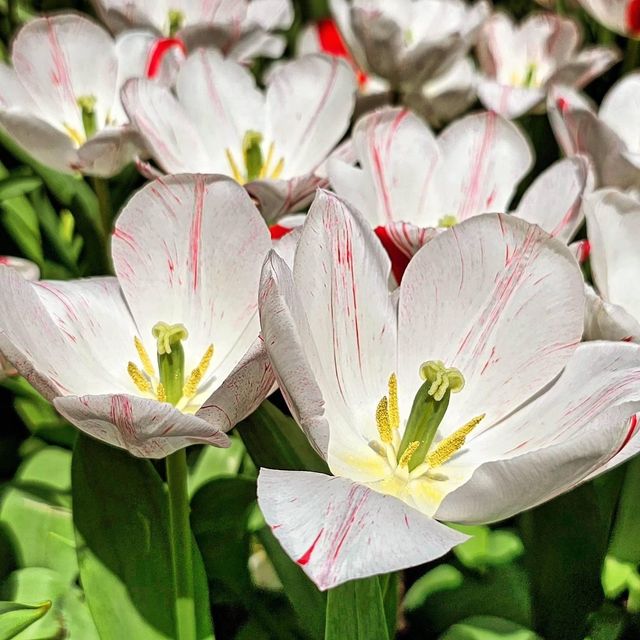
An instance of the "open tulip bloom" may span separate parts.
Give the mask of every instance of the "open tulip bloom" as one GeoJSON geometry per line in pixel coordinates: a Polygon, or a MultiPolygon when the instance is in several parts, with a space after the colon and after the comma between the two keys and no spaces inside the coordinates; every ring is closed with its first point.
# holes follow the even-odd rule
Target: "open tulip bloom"
{"type": "Polygon", "coordinates": [[[558,143],[567,155],[582,153],[591,157],[600,187],[640,188],[640,122],[637,116],[640,103],[640,73],[636,72],[625,76],[612,87],[603,100],[598,111],[586,97],[568,87],[558,86],[551,91],[549,97],[549,110],[550,120],[558,143]]]}
{"type": "Polygon", "coordinates": [[[140,152],[140,138],[128,124],[120,102],[119,91],[123,82],[137,72],[134,66],[138,58],[129,56],[128,40],[114,41],[104,29],[93,22],[74,13],[33,19],[17,33],[12,47],[11,66],[0,64],[0,125],[28,152],[41,163],[62,172],[80,172],[106,178],[117,173],[140,152]]]}
{"type": "Polygon", "coordinates": [[[385,0],[330,0],[332,12],[355,59],[361,68],[386,80],[396,89],[417,90],[430,80],[444,73],[458,60],[463,58],[475,41],[479,29],[490,13],[489,3],[481,0],[470,6],[462,0],[398,0],[392,3],[385,0]]]}
{"type": "Polygon", "coordinates": [[[619,34],[629,37],[636,38],[640,37],[640,0],[577,0],[582,7],[594,18],[609,29],[619,34]]]}
{"type": "Polygon", "coordinates": [[[320,55],[306,56],[284,65],[272,75],[265,93],[258,89],[250,72],[234,61],[226,60],[216,51],[200,49],[190,55],[179,71],[175,96],[169,88],[149,80],[131,80],[123,90],[123,103],[131,121],[141,133],[157,164],[168,173],[193,172],[226,174],[242,184],[258,202],[265,218],[270,220],[289,212],[298,211],[310,202],[317,186],[326,180],[315,173],[348,128],[355,101],[356,81],[354,73],[344,60],[320,55]]]}
{"type": "Polygon", "coordinates": [[[282,546],[322,590],[349,580],[400,569],[436,559],[466,537],[442,523],[485,523],[503,519],[560,494],[615,463],[634,434],[635,422],[629,419],[640,407],[640,346],[624,343],[582,343],[584,295],[582,275],[568,249],[541,229],[515,217],[496,214],[472,218],[439,235],[419,251],[409,265],[399,290],[389,290],[390,262],[365,219],[336,196],[321,191],[312,206],[298,244],[292,272],[273,251],[264,265],[260,290],[260,315],[264,338],[281,390],[293,415],[334,474],[261,469],[257,493],[262,512],[282,546]]]}
{"type": "Polygon", "coordinates": [[[260,268],[271,245],[268,229],[246,192],[230,179],[185,175],[152,182],[132,197],[119,217],[113,235],[113,260],[117,277],[90,278],[67,282],[28,282],[11,269],[0,267],[0,295],[4,311],[0,317],[0,349],[18,369],[69,421],[92,436],[142,457],[161,458],[192,443],[229,444],[225,432],[254,410],[271,389],[274,380],[258,335],[257,298],[260,268]]]}
{"type": "Polygon", "coordinates": [[[544,107],[548,88],[556,84],[582,87],[611,67],[620,57],[615,49],[606,47],[593,47],[580,50],[581,37],[578,25],[572,20],[551,13],[531,15],[517,27],[508,14],[500,12],[493,15],[484,25],[477,46],[478,55],[483,73],[477,85],[478,95],[484,106],[510,119],[519,117],[539,106],[544,107]]]}
{"type": "MultiPolygon", "coordinates": [[[[533,159],[530,143],[514,124],[490,112],[467,116],[451,124],[437,138],[421,120],[406,110],[388,108],[369,114],[358,121],[352,135],[353,152],[358,167],[336,158],[327,163],[330,182],[335,192],[360,210],[394,256],[394,273],[398,276],[397,264],[406,263],[415,252],[434,235],[433,228],[445,228],[486,212],[506,212],[520,182],[532,167],[533,159]]],[[[592,178],[587,160],[581,156],[557,162],[537,178],[522,197],[514,215],[536,224],[565,242],[569,242],[584,220],[582,198],[591,188],[592,178]]]]}
{"type": "Polygon", "coordinates": [[[282,55],[286,42],[283,36],[269,33],[274,30],[289,29],[294,15],[290,0],[179,0],[147,0],[135,2],[128,0],[92,0],[97,12],[114,33],[134,28],[141,28],[154,32],[160,51],[178,43],[190,50],[200,46],[215,47],[226,55],[243,62],[260,56],[275,57],[282,55]]]}

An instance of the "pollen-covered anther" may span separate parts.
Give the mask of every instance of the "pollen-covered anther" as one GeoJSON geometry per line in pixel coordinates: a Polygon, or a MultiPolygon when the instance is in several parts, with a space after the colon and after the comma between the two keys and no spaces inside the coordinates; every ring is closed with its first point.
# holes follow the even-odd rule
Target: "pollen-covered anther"
{"type": "Polygon", "coordinates": [[[432,452],[427,455],[425,462],[431,469],[440,466],[446,462],[464,446],[467,437],[484,418],[486,414],[483,414],[474,418],[458,429],[452,434],[443,439],[435,448],[432,452]]]}
{"type": "Polygon", "coordinates": [[[163,384],[159,382],[156,388],[156,397],[159,402],[165,402],[167,401],[166,392],[163,384]]]}
{"type": "Polygon", "coordinates": [[[376,422],[381,441],[386,444],[392,443],[393,438],[389,415],[388,399],[385,395],[379,402],[376,409],[376,422]]]}
{"type": "Polygon", "coordinates": [[[427,393],[437,401],[442,400],[448,390],[451,393],[459,393],[464,387],[465,382],[464,377],[458,369],[446,367],[442,361],[427,361],[420,366],[420,375],[422,379],[432,383],[427,393]]]}
{"type": "Polygon", "coordinates": [[[400,418],[398,400],[397,377],[395,373],[392,373],[388,381],[388,411],[390,427],[393,429],[398,429],[400,424],[400,418]]]}
{"type": "Polygon", "coordinates": [[[421,443],[418,441],[412,441],[407,447],[403,453],[398,463],[400,467],[408,467],[410,461],[414,454],[420,446],[421,443]]]}
{"type": "Polygon", "coordinates": [[[195,396],[199,386],[209,366],[214,353],[214,348],[211,344],[207,349],[200,362],[196,368],[192,370],[183,388],[183,396],[187,398],[191,398],[195,396]]]}
{"type": "Polygon", "coordinates": [[[144,346],[138,337],[134,337],[134,344],[139,357],[141,362],[143,366],[144,372],[149,376],[155,376],[155,370],[152,362],[144,346]]]}
{"type": "Polygon", "coordinates": [[[149,381],[140,370],[133,362],[129,362],[127,368],[128,373],[138,390],[144,393],[151,391],[152,387],[149,381]]]}

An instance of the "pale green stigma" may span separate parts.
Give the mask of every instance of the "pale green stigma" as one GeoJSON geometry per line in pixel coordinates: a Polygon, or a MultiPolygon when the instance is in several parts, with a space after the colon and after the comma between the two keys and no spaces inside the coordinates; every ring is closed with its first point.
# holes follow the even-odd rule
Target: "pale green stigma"
{"type": "Polygon", "coordinates": [[[152,334],[157,340],[157,351],[159,355],[172,354],[172,347],[179,345],[181,341],[188,338],[188,332],[183,324],[169,324],[162,322],[157,322],[152,329],[152,334]]]}
{"type": "Polygon", "coordinates": [[[431,383],[427,393],[437,401],[441,401],[447,391],[454,393],[460,392],[464,387],[465,382],[462,374],[457,368],[447,368],[442,361],[427,361],[420,366],[420,375],[422,379],[431,383]]]}
{"type": "Polygon", "coordinates": [[[246,174],[247,181],[259,179],[264,162],[261,147],[264,136],[259,132],[249,130],[245,133],[242,144],[242,150],[247,176],[246,174]]]}
{"type": "Polygon", "coordinates": [[[537,69],[537,65],[533,62],[528,65],[526,74],[524,79],[523,86],[527,88],[532,88],[535,84],[535,79],[537,69]]]}
{"type": "Polygon", "coordinates": [[[171,9],[168,13],[169,31],[169,36],[174,38],[175,34],[183,27],[185,17],[183,12],[179,10],[175,9],[171,9]]]}
{"type": "Polygon", "coordinates": [[[157,358],[160,382],[166,401],[175,406],[182,398],[185,381],[184,369],[185,359],[182,343],[189,335],[183,324],[169,324],[159,321],[152,329],[152,333],[157,341],[157,358]]]}
{"type": "Polygon", "coordinates": [[[444,215],[438,222],[438,227],[445,228],[449,228],[455,226],[458,222],[456,216],[452,215],[444,215]]]}
{"type": "Polygon", "coordinates": [[[82,96],[77,99],[77,103],[81,110],[82,114],[82,121],[86,140],[90,138],[97,132],[96,103],[96,97],[89,95],[85,96],[82,96]]]}

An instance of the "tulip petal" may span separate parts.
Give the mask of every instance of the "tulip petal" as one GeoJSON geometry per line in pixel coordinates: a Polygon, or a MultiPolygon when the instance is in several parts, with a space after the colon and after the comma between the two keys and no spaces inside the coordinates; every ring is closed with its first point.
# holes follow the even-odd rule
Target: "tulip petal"
{"type": "Polygon", "coordinates": [[[113,237],[113,260],[120,284],[148,353],[157,352],[151,329],[157,322],[182,323],[190,334],[185,344],[185,366],[188,372],[195,368],[211,344],[215,348],[210,370],[220,384],[232,371],[258,336],[257,297],[261,265],[271,245],[268,228],[244,190],[232,180],[217,176],[183,175],[159,179],[147,185],[129,200],[117,222],[113,237]]]}
{"type": "Polygon", "coordinates": [[[348,63],[338,58],[316,54],[307,56],[281,66],[270,78],[266,94],[267,138],[275,142],[275,156],[284,158],[283,177],[299,176],[314,171],[338,143],[348,128],[354,106],[357,85],[355,75],[348,63]]]}
{"type": "Polygon", "coordinates": [[[546,93],[542,89],[523,87],[518,87],[500,83],[494,80],[486,78],[480,78],[477,85],[478,97],[485,108],[495,112],[501,116],[510,120],[515,119],[527,113],[544,101],[546,93]]]}
{"type": "Polygon", "coordinates": [[[429,219],[424,226],[437,226],[439,220],[446,215],[453,215],[459,221],[487,211],[505,212],[519,182],[529,170],[532,164],[532,152],[528,142],[516,126],[493,113],[483,113],[462,118],[445,129],[438,139],[443,159],[433,175],[432,184],[436,185],[428,199],[429,219]]]}
{"type": "Polygon", "coordinates": [[[445,526],[391,496],[381,494],[347,479],[309,472],[296,472],[261,469],[258,481],[258,501],[266,521],[285,550],[322,591],[351,580],[394,571],[431,561],[443,555],[454,546],[466,540],[467,536],[445,526]]]}
{"type": "Polygon", "coordinates": [[[585,285],[586,302],[585,311],[585,326],[583,339],[588,341],[597,340],[640,342],[640,323],[620,306],[604,301],[590,286],[585,285]]]}
{"type": "Polygon", "coordinates": [[[593,179],[588,160],[580,155],[572,158],[561,160],[539,175],[523,196],[515,215],[531,223],[537,224],[553,236],[568,243],[578,231],[584,219],[583,200],[592,188],[593,179]]]}
{"type": "Polygon", "coordinates": [[[640,152],[640,125],[637,115],[640,108],[640,73],[636,72],[625,76],[618,82],[614,86],[603,99],[599,114],[600,119],[613,130],[626,145],[629,150],[635,152],[640,152]]]}
{"type": "Polygon", "coordinates": [[[427,243],[414,257],[406,270],[400,291],[398,352],[400,396],[404,406],[410,406],[419,380],[418,373],[424,360],[442,360],[447,367],[457,367],[466,380],[465,389],[453,396],[439,432],[443,437],[476,416],[486,414],[486,418],[474,433],[480,432],[506,416],[557,376],[580,340],[583,328],[584,298],[582,275],[569,249],[537,227],[511,216],[491,214],[477,217],[455,226],[427,243]]]}
{"type": "Polygon", "coordinates": [[[127,450],[135,456],[147,458],[163,458],[180,449],[193,444],[206,444],[222,447],[230,446],[228,437],[216,427],[195,416],[181,413],[170,404],[124,394],[107,394],[103,395],[72,396],[54,398],[54,406],[63,416],[84,432],[102,441],[127,450]]]}
{"type": "Polygon", "coordinates": [[[447,496],[436,513],[437,518],[459,522],[489,522],[503,519],[555,497],[605,469],[610,461],[629,441],[635,431],[635,424],[629,420],[640,408],[640,346],[622,343],[591,342],[580,345],[559,378],[547,391],[516,413],[470,442],[469,447],[488,457],[505,458],[480,464],[468,482],[447,496]]]}

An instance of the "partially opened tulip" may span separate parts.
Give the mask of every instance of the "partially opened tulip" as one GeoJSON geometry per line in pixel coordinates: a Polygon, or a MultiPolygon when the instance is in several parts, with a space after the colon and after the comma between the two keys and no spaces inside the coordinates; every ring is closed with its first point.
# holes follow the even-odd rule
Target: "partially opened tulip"
{"type": "MultiPolygon", "coordinates": [[[[352,136],[353,148],[358,167],[333,158],[328,165],[330,181],[335,192],[355,206],[374,228],[393,257],[394,273],[397,279],[414,253],[433,236],[435,228],[445,228],[485,212],[507,212],[518,185],[531,168],[533,160],[530,144],[514,124],[490,112],[467,116],[451,124],[437,138],[423,122],[410,112],[399,109],[384,109],[364,117],[356,124],[352,136]]],[[[576,157],[559,161],[538,177],[524,194],[514,214],[539,226],[567,243],[577,231],[583,221],[582,198],[591,188],[592,179],[586,158],[576,157]]]]}
{"type": "Polygon", "coordinates": [[[584,96],[567,87],[556,87],[549,94],[549,116],[556,138],[567,156],[578,153],[588,155],[593,163],[599,186],[604,187],[616,187],[621,189],[640,188],[640,122],[637,115],[640,104],[640,73],[636,72],[625,76],[612,87],[603,100],[599,110],[584,96]]]}
{"type": "Polygon", "coordinates": [[[389,290],[390,262],[367,222],[333,194],[320,192],[310,211],[296,251],[293,272],[272,252],[263,269],[260,296],[260,315],[264,339],[281,389],[292,414],[334,474],[261,469],[258,482],[258,500],[265,518],[283,547],[322,590],[346,581],[432,561],[466,538],[443,523],[492,523],[559,495],[599,471],[621,451],[635,431],[629,419],[640,407],[640,346],[624,343],[581,343],[584,299],[582,274],[568,249],[541,229],[515,217],[496,214],[466,220],[426,244],[411,261],[399,290],[389,290]]]}
{"type": "Polygon", "coordinates": [[[582,87],[611,67],[620,58],[616,50],[606,47],[591,47],[580,49],[581,37],[578,25],[573,20],[550,13],[542,13],[529,16],[520,25],[516,25],[507,13],[500,12],[493,15],[484,25],[478,41],[477,50],[483,74],[477,85],[478,96],[485,107],[511,119],[519,117],[534,109],[545,106],[545,99],[550,87],[559,83],[571,86],[582,87]]]}
{"type": "Polygon", "coordinates": [[[118,219],[113,236],[113,260],[117,277],[92,278],[66,282],[28,282],[10,269],[0,268],[0,296],[4,310],[0,318],[0,349],[16,367],[69,421],[90,435],[142,457],[159,458],[196,442],[227,446],[226,432],[256,407],[272,388],[273,378],[258,336],[257,297],[260,269],[271,243],[268,229],[246,192],[230,179],[185,175],[154,181],[132,197],[118,219]]]}
{"type": "Polygon", "coordinates": [[[399,90],[417,90],[427,82],[444,73],[457,61],[463,58],[475,41],[479,29],[490,13],[489,3],[481,0],[469,6],[462,0],[399,0],[393,3],[380,0],[331,0],[331,9],[348,46],[360,67],[388,81],[393,88],[399,90]]]}
{"type": "Polygon", "coordinates": [[[138,135],[128,124],[119,99],[119,87],[132,73],[126,48],[115,42],[104,29],[93,22],[76,14],[61,14],[50,17],[37,18],[27,23],[17,34],[13,43],[11,60],[12,66],[0,64],[0,126],[39,162],[59,171],[77,172],[104,177],[115,175],[140,152],[141,142],[138,135]]]}
{"type": "Polygon", "coordinates": [[[317,187],[326,181],[315,172],[347,131],[355,100],[356,82],[354,73],[345,61],[321,55],[306,56],[282,66],[270,79],[265,93],[258,89],[250,72],[236,62],[223,59],[217,51],[200,49],[191,55],[180,69],[176,87],[177,97],[167,88],[149,80],[131,80],[123,90],[123,103],[132,122],[141,133],[159,167],[168,173],[191,172],[228,174],[245,187],[258,202],[266,219],[273,220],[284,213],[299,211],[310,202],[317,187]]]}
{"type": "Polygon", "coordinates": [[[637,0],[576,0],[590,15],[607,28],[619,34],[633,38],[640,38],[640,2],[637,0]]]}
{"type": "Polygon", "coordinates": [[[190,51],[200,46],[217,48],[226,55],[243,62],[248,62],[259,56],[278,57],[283,53],[286,44],[285,37],[271,33],[276,30],[289,29],[294,16],[291,0],[217,0],[213,2],[206,0],[151,0],[133,3],[127,0],[92,0],[97,12],[115,34],[131,28],[143,28],[152,32],[160,49],[179,42],[190,51]]]}

